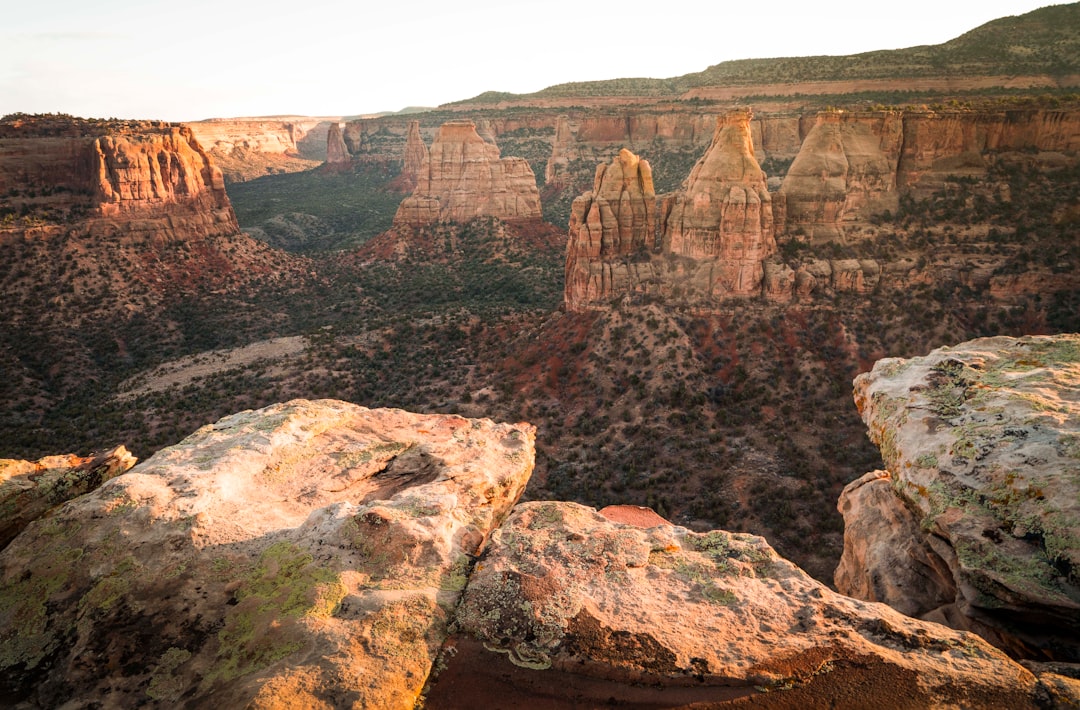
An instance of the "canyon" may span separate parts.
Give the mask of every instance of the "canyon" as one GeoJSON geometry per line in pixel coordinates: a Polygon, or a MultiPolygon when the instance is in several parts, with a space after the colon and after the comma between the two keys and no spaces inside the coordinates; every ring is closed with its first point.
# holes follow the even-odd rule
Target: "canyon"
{"type": "MultiPolygon", "coordinates": [[[[1,705],[52,706],[78,688],[106,705],[197,706],[212,702],[271,707],[280,697],[304,706],[475,707],[496,696],[516,703],[820,707],[895,706],[1069,707],[1077,701],[1075,367],[1080,308],[1080,126],[1069,71],[1026,83],[1041,49],[964,87],[917,80],[926,57],[975,56],[964,40],[914,56],[880,52],[848,63],[868,75],[836,81],[831,57],[721,64],[691,78],[566,85],[525,97],[486,95],[419,113],[373,117],[218,119],[189,125],[14,114],[0,121],[0,321],[1,415],[0,510],[1,705]],[[874,78],[891,62],[915,75],[874,78]]],[[[1053,57],[1068,56],[1060,20],[1053,57]]],[[[1019,25],[1008,36],[1032,45],[1019,25]]]]}
{"type": "MultiPolygon", "coordinates": [[[[1019,663],[974,633],[908,617],[883,604],[839,595],[781,557],[760,537],[721,530],[694,532],[632,505],[596,510],[559,500],[517,503],[534,468],[535,427],[365,407],[333,400],[296,400],[224,417],[124,472],[115,471],[66,503],[39,488],[39,495],[56,506],[0,549],[0,609],[4,698],[18,707],[44,707],[71,696],[121,706],[196,707],[211,699],[249,706],[372,707],[465,707],[496,694],[519,703],[619,702],[752,707],[817,707],[825,696],[845,707],[895,701],[936,707],[961,702],[986,707],[1069,707],[1080,695],[1080,684],[1068,673],[1076,651],[1060,627],[1078,603],[1074,566],[1051,572],[1055,594],[1033,598],[1004,629],[1042,629],[1032,618],[1043,612],[1056,618],[1058,637],[1040,636],[1047,658],[1019,663]]],[[[926,450],[959,446],[981,404],[1015,402],[979,432],[978,450],[1013,459],[1013,484],[1046,486],[1047,497],[1014,500],[1021,508],[1040,507],[1046,537],[1077,534],[1076,400],[1072,395],[1079,340],[1075,336],[984,339],[934,351],[928,358],[883,360],[857,384],[857,400],[890,468],[905,476],[889,495],[921,496],[914,481],[929,490],[932,525],[956,541],[964,577],[952,591],[962,601],[968,589],[1049,589],[1044,572],[1029,582],[1004,577],[1041,560],[1024,529],[1001,530],[1011,543],[977,534],[986,522],[956,511],[978,503],[933,501],[959,474],[922,462],[926,450]],[[926,402],[936,403],[940,444],[911,435],[926,423],[895,416],[898,411],[927,416],[926,402]],[[1030,454],[1056,445],[1064,468],[1028,463],[1030,454]],[[999,554],[967,554],[958,540],[999,545],[999,554]],[[1042,427],[1055,418],[1030,401],[1035,390],[1055,407],[1056,429],[1042,427]]],[[[916,558],[886,558],[886,568],[869,567],[881,554],[857,554],[851,546],[837,577],[895,578],[877,589],[899,589],[924,566],[916,558]]],[[[880,526],[875,536],[853,538],[854,545],[882,551],[920,545],[918,527],[880,526]]],[[[1,494],[42,470],[12,461],[2,468],[1,494]]],[[[840,500],[856,531],[868,530],[863,518],[896,519],[850,500],[840,500]]],[[[978,634],[1015,651],[1009,639],[982,625],[978,634]]],[[[993,616],[1010,613],[1007,607],[969,598],[993,616]]],[[[936,620],[955,625],[956,617],[941,613],[936,620]]]]}

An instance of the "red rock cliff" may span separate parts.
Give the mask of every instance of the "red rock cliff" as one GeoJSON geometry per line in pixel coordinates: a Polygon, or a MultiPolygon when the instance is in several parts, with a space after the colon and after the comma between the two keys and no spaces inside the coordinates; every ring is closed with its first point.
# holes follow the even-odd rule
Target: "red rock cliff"
{"type": "Polygon", "coordinates": [[[465,221],[478,216],[490,216],[505,220],[535,219],[540,217],[540,202],[534,174],[524,158],[500,158],[498,147],[482,138],[471,121],[450,121],[441,127],[420,169],[414,193],[402,202],[394,219],[395,225],[420,225],[440,220],[465,221]]]}

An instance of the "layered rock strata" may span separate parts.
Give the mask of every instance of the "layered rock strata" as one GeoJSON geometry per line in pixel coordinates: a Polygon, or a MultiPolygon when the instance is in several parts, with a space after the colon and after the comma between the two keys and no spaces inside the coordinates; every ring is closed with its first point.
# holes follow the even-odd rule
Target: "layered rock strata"
{"type": "Polygon", "coordinates": [[[421,135],[418,121],[410,121],[406,141],[401,178],[404,186],[410,191],[415,189],[425,162],[429,157],[429,151],[421,135]]]}
{"type": "Polygon", "coordinates": [[[612,521],[589,508],[572,503],[534,502],[520,505],[493,537],[467,588],[456,616],[461,633],[452,642],[456,650],[428,696],[427,708],[465,707],[458,693],[506,693],[522,706],[564,696],[599,704],[637,701],[687,707],[742,698],[740,706],[816,707],[827,697],[845,707],[864,707],[901,698],[913,707],[946,707],[952,705],[1035,707],[1042,688],[1032,674],[977,636],[906,617],[883,605],[857,601],[834,593],[779,556],[758,536],[723,532],[693,533],[661,520],[643,528],[612,521]],[[786,688],[782,694],[757,695],[762,689],[786,688]],[[842,700],[851,687],[858,687],[858,699],[842,700]],[[553,674],[555,679],[545,684],[542,674],[553,674]]]}
{"type": "Polygon", "coordinates": [[[502,520],[523,489],[533,465],[533,427],[366,408],[342,402],[299,400],[225,417],[27,528],[0,555],[0,695],[6,703],[53,708],[78,696],[81,703],[115,707],[356,707],[389,708],[414,706],[476,554],[488,532],[502,520]]]}
{"type": "Polygon", "coordinates": [[[225,190],[222,174],[185,125],[156,122],[97,121],[46,116],[12,117],[0,123],[0,193],[5,194],[5,207],[18,210],[24,221],[37,224],[87,222],[91,231],[151,234],[172,238],[225,236],[240,232],[225,190]]]}
{"type": "Polygon", "coordinates": [[[566,274],[565,304],[571,311],[600,305],[630,293],[655,293],[679,301],[701,305],[713,304],[727,297],[761,294],[764,277],[764,261],[776,251],[772,200],[765,183],[765,176],[755,158],[749,128],[750,112],[738,111],[719,118],[712,144],[690,174],[683,191],[655,198],[649,165],[625,149],[610,166],[599,166],[593,191],[575,200],[572,210],[566,274]]]}
{"type": "Polygon", "coordinates": [[[347,164],[350,162],[350,158],[347,147],[342,137],[340,125],[336,123],[332,123],[329,128],[327,134],[327,148],[326,163],[330,165],[347,164]]]}
{"type": "Polygon", "coordinates": [[[597,166],[593,190],[575,199],[571,211],[566,269],[566,303],[569,308],[576,309],[591,303],[611,298],[613,294],[629,291],[646,276],[637,269],[650,270],[649,258],[656,245],[656,197],[649,163],[624,148],[612,164],[597,166]]]}
{"type": "Polygon", "coordinates": [[[533,172],[525,158],[500,158],[498,147],[482,138],[471,121],[452,121],[442,125],[420,167],[413,193],[401,203],[394,219],[395,226],[418,226],[441,220],[464,222],[476,217],[489,216],[508,221],[540,218],[540,202],[533,172]]]}
{"type": "Polygon", "coordinates": [[[885,359],[855,381],[855,400],[889,470],[866,476],[845,488],[839,504],[848,532],[835,584],[843,592],[890,604],[908,614],[975,631],[1017,656],[1080,662],[1080,404],[1080,335],[983,338],[908,360],[885,359]]]}

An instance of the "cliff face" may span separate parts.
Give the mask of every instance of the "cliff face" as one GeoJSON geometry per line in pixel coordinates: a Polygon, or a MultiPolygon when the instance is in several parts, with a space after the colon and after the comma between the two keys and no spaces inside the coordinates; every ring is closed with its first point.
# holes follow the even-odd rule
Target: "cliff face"
{"type": "Polygon", "coordinates": [[[1077,398],[1080,335],[985,338],[937,350],[921,358],[882,360],[855,381],[855,400],[889,471],[871,474],[848,486],[838,503],[846,524],[844,556],[835,576],[839,591],[887,603],[911,615],[978,632],[993,643],[1020,656],[1080,663],[1080,449],[1077,445],[1080,414],[1077,398]]]}
{"type": "Polygon", "coordinates": [[[441,220],[464,222],[476,217],[489,215],[505,221],[540,218],[540,203],[534,175],[527,161],[522,158],[500,158],[498,147],[486,141],[478,134],[474,122],[456,121],[443,124],[421,164],[413,194],[402,202],[394,218],[394,224],[417,226],[441,220]]]}
{"type": "Polygon", "coordinates": [[[415,189],[425,162],[429,157],[428,148],[421,135],[418,121],[410,121],[404,152],[404,162],[401,174],[401,180],[405,188],[410,191],[415,189]]]}
{"type": "Polygon", "coordinates": [[[783,180],[781,191],[786,201],[786,232],[806,235],[811,241],[841,240],[845,223],[866,220],[870,215],[896,209],[899,198],[896,173],[902,144],[903,121],[898,113],[859,115],[847,113],[825,113],[819,115],[783,180]]]}
{"type": "Polygon", "coordinates": [[[39,117],[13,120],[0,125],[0,192],[6,193],[5,208],[24,215],[23,223],[43,224],[86,220],[92,229],[132,233],[153,232],[175,238],[220,236],[239,233],[235,215],[226,195],[222,174],[186,126],[153,122],[104,123],[39,117]]]}
{"type": "Polygon", "coordinates": [[[350,158],[346,145],[342,137],[340,125],[336,123],[332,123],[329,128],[327,134],[326,159],[326,163],[332,165],[350,163],[350,158]]]}
{"type": "Polygon", "coordinates": [[[227,181],[244,181],[265,175],[269,172],[291,172],[310,169],[327,158],[328,131],[338,122],[338,118],[301,117],[288,117],[280,119],[239,118],[231,119],[213,119],[188,123],[198,141],[222,168],[227,181]]]}

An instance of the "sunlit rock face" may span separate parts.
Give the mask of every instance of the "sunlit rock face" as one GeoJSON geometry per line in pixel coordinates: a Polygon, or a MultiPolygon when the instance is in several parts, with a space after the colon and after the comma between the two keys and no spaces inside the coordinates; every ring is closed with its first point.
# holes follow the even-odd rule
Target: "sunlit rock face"
{"type": "Polygon", "coordinates": [[[939,349],[922,358],[883,360],[855,380],[855,399],[873,441],[879,446],[888,471],[871,474],[846,487],[839,504],[847,528],[844,554],[835,578],[840,592],[887,603],[908,614],[975,631],[1017,656],[1080,662],[1080,396],[1080,336],[1074,335],[985,338],[939,349]]]}
{"type": "Polygon", "coordinates": [[[539,195],[532,169],[524,158],[500,158],[498,147],[480,136],[472,121],[451,121],[442,125],[419,168],[413,193],[401,203],[394,219],[395,226],[418,226],[440,220],[463,222],[479,216],[489,216],[508,221],[540,218],[541,213],[539,195]]]}
{"type": "Polygon", "coordinates": [[[381,707],[412,707],[421,691],[471,565],[471,557],[521,494],[533,466],[533,427],[457,417],[368,409],[343,402],[298,400],[220,419],[25,529],[0,555],[0,698],[31,707],[57,707],[73,698],[107,707],[381,707]]]}

